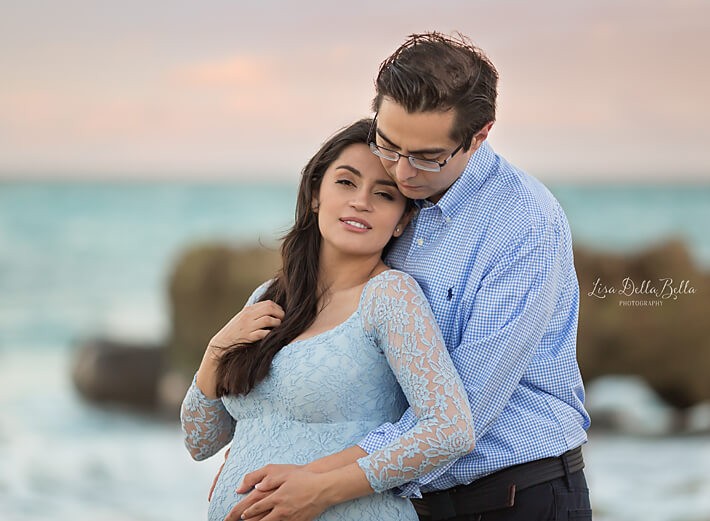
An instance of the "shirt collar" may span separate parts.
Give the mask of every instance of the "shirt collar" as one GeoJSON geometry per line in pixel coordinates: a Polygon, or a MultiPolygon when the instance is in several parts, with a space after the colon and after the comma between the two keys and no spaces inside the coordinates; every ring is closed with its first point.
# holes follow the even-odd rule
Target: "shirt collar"
{"type": "Polygon", "coordinates": [[[458,178],[447,190],[435,205],[428,201],[416,201],[420,209],[438,206],[444,216],[453,217],[464,203],[472,198],[476,191],[484,184],[494,171],[494,166],[498,160],[497,156],[486,140],[485,140],[471,157],[462,173],[458,178]]]}

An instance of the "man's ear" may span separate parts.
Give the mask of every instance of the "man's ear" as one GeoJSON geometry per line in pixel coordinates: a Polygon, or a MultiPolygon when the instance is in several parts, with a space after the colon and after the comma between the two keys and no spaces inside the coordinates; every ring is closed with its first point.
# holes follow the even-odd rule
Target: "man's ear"
{"type": "Polygon", "coordinates": [[[400,220],[396,226],[393,233],[393,237],[398,237],[402,235],[406,227],[409,223],[413,217],[416,210],[415,208],[411,208],[405,212],[400,220]]]}
{"type": "Polygon", "coordinates": [[[477,132],[473,137],[470,149],[473,152],[477,150],[480,146],[487,138],[490,131],[495,122],[496,121],[491,121],[484,125],[482,129],[477,132]]]}

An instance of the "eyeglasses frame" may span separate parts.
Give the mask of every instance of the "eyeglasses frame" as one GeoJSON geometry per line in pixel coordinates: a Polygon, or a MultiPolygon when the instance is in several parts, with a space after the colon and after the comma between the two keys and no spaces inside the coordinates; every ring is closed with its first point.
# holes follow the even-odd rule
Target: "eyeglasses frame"
{"type": "Polygon", "coordinates": [[[447,159],[442,162],[414,157],[414,156],[402,154],[394,150],[377,145],[375,141],[371,139],[378,115],[377,112],[373,118],[367,138],[368,145],[372,153],[377,156],[388,161],[394,162],[398,162],[402,157],[407,158],[411,166],[416,169],[431,172],[440,172],[448,163],[463,147],[463,142],[456,148],[452,152],[447,159]],[[394,159],[383,156],[380,150],[384,150],[398,156],[394,159]],[[432,168],[423,168],[414,162],[423,162],[432,164],[432,168]]]}

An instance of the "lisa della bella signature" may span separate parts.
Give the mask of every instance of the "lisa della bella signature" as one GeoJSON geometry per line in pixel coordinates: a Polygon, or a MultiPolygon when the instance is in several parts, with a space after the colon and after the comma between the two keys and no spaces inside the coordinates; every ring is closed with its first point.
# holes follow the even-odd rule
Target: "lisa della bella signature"
{"type": "Polygon", "coordinates": [[[639,284],[629,277],[622,279],[622,286],[618,288],[612,285],[607,285],[602,282],[601,278],[597,278],[594,284],[593,290],[587,294],[588,296],[603,299],[610,295],[630,296],[647,295],[651,295],[658,299],[670,299],[677,300],[679,295],[695,294],[696,290],[690,285],[690,280],[682,280],[675,286],[672,278],[659,278],[656,284],[650,280],[644,280],[639,284]]]}

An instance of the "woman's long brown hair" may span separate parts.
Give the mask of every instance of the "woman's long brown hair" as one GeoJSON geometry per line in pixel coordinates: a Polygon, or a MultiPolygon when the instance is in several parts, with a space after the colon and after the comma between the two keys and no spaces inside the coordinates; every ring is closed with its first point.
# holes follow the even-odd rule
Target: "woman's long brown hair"
{"type": "Polygon", "coordinates": [[[273,358],[280,349],[291,342],[314,322],[318,311],[318,278],[321,237],[316,214],[312,208],[312,202],[320,187],[322,179],[327,169],[340,155],[345,148],[354,144],[366,144],[372,120],[362,119],[340,131],[329,139],[311,159],[302,171],[297,200],[294,226],[285,236],[281,247],[282,267],[259,300],[272,300],[283,308],[285,315],[283,321],[261,340],[253,343],[230,346],[220,359],[217,370],[217,395],[221,397],[228,394],[247,394],[268,375],[273,358]]]}

